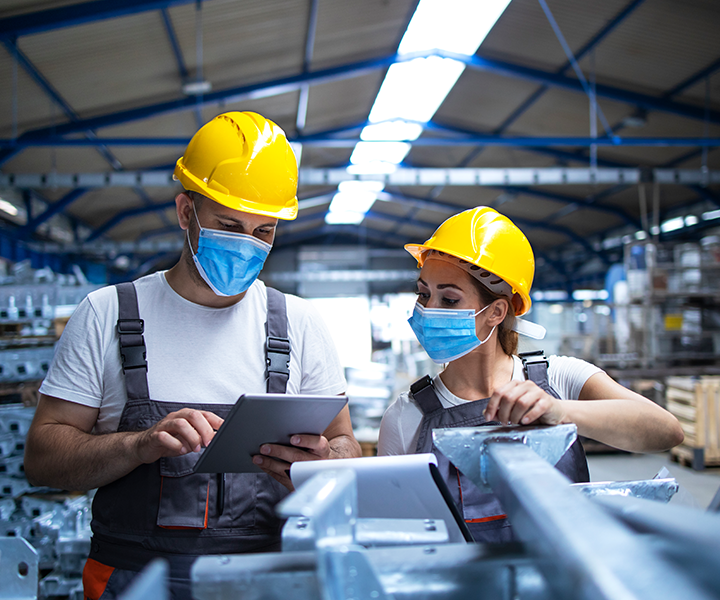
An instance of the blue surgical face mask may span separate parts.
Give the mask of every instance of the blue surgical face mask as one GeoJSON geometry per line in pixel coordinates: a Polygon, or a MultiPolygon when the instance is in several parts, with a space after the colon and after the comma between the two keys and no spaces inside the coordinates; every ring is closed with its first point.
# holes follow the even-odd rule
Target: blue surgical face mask
{"type": "Polygon", "coordinates": [[[436,309],[425,308],[418,302],[415,306],[413,314],[408,321],[418,340],[427,353],[434,362],[440,364],[450,362],[467,354],[487,341],[495,329],[495,325],[486,338],[480,342],[476,334],[475,317],[488,308],[489,305],[477,312],[472,310],[436,309]]]}
{"type": "MultiPolygon", "coordinates": [[[[272,246],[254,236],[205,228],[201,226],[195,212],[195,216],[199,229],[198,246],[197,253],[193,252],[193,260],[200,275],[217,296],[234,296],[247,291],[258,276],[270,251],[272,246]]],[[[188,240],[192,253],[192,245],[188,234],[188,240]]]]}

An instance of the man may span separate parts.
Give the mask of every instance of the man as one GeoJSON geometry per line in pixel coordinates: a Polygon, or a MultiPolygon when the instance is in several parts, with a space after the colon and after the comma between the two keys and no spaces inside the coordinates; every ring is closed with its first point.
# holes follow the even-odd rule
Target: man
{"type": "Polygon", "coordinates": [[[86,599],[115,598],[151,558],[164,556],[169,562],[173,598],[190,598],[189,569],[197,555],[278,550],[280,527],[273,506],[293,487],[288,476],[289,464],[296,461],[360,456],[346,407],[321,436],[293,435],[292,447],[264,444],[254,460],[266,473],[213,475],[192,472],[200,450],[209,442],[240,394],[270,392],[333,395],[344,393],[346,383],[329,332],[309,303],[265,287],[257,278],[273,242],[277,220],[297,217],[297,164],[282,129],[257,114],[233,112],[216,117],[196,133],[174,172],[186,190],[176,196],[177,217],[187,237],[179,262],[168,271],[92,292],[77,308],[59,342],[27,440],[24,465],[28,479],[35,484],[74,490],[98,489],[93,505],[93,539],[83,578],[86,599]]]}

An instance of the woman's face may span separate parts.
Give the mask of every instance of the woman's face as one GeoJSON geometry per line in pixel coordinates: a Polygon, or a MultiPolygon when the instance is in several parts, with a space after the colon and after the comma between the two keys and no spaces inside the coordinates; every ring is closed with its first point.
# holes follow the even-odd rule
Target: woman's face
{"type": "Polygon", "coordinates": [[[417,282],[417,288],[418,302],[426,308],[467,309],[479,310],[484,306],[470,275],[458,266],[442,261],[429,259],[425,261],[417,282]]]}

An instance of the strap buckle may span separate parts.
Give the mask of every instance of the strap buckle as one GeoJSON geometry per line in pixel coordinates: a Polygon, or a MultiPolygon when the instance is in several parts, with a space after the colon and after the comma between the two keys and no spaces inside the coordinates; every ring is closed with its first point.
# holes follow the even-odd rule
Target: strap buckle
{"type": "Polygon", "coordinates": [[[121,319],[119,318],[116,326],[118,334],[122,335],[125,334],[135,334],[142,335],[144,332],[144,320],[140,319],[121,319]]]}
{"type": "Polygon", "coordinates": [[[143,345],[133,346],[121,346],[120,350],[122,361],[122,365],[123,373],[130,369],[143,368],[147,368],[146,355],[146,348],[144,344],[143,345]]]}
{"type": "Polygon", "coordinates": [[[425,376],[411,384],[410,390],[413,396],[427,387],[434,387],[432,379],[427,373],[425,376]]]}
{"type": "Polygon", "coordinates": [[[267,336],[267,346],[266,357],[268,373],[272,373],[289,374],[290,350],[290,344],[287,338],[267,336]]]}

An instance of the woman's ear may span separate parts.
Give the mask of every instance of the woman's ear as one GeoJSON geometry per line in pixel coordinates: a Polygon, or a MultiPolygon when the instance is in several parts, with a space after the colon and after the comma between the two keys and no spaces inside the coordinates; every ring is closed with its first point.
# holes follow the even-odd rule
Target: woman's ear
{"type": "Polygon", "coordinates": [[[498,325],[504,321],[508,313],[509,305],[504,299],[498,299],[492,303],[488,310],[489,313],[487,323],[488,325],[493,326],[498,325]]]}

